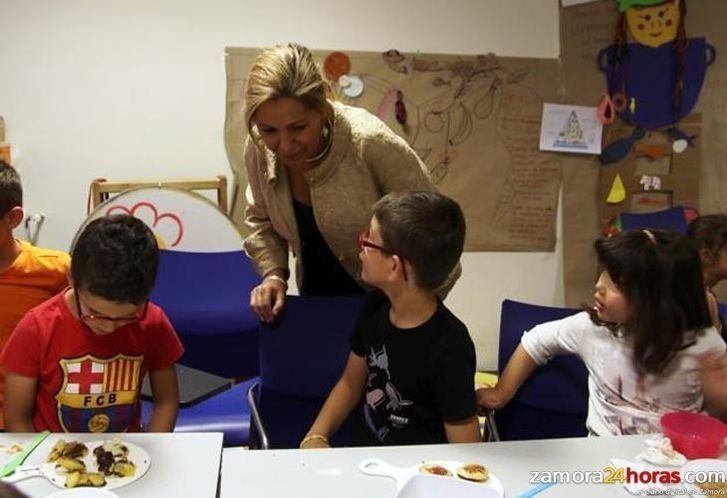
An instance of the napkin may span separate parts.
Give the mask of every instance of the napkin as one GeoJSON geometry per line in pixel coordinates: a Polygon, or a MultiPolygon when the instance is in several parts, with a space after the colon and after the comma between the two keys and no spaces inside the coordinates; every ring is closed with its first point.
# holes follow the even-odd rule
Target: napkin
{"type": "Polygon", "coordinates": [[[675,470],[669,468],[659,467],[644,462],[636,461],[631,461],[612,457],[611,462],[615,469],[624,468],[624,477],[630,475],[632,479],[626,479],[622,484],[625,489],[632,495],[645,496],[651,495],[678,496],[683,489],[682,483],[672,484],[668,484],[660,483],[658,478],[653,482],[645,482],[645,480],[640,479],[636,476],[643,472],[647,472],[651,473],[655,471],[660,472],[656,476],[661,476],[665,472],[672,472],[675,470]]]}
{"type": "Polygon", "coordinates": [[[667,466],[680,467],[684,465],[687,460],[685,456],[673,449],[670,439],[659,434],[656,434],[649,437],[644,441],[647,447],[645,451],[636,456],[637,459],[661,466],[667,466]]]}

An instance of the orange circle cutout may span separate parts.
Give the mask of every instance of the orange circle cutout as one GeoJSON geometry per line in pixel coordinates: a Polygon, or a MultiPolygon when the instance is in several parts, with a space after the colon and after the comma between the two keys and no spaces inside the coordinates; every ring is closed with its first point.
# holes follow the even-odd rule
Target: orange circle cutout
{"type": "Polygon", "coordinates": [[[340,77],[349,73],[351,66],[351,61],[347,54],[339,51],[329,53],[324,62],[324,72],[328,80],[333,81],[337,81],[340,77]]]}

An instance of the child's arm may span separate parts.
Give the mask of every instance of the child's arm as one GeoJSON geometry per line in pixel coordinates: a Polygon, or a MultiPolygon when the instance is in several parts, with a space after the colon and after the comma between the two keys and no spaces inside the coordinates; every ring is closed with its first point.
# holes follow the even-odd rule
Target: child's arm
{"type": "Polygon", "coordinates": [[[34,377],[27,377],[7,371],[5,385],[5,399],[4,404],[5,430],[8,432],[36,432],[33,422],[33,418],[35,407],[35,401],[38,379],[34,377]]]}
{"type": "Polygon", "coordinates": [[[495,388],[482,388],[477,390],[477,401],[480,406],[487,409],[498,409],[506,405],[512,398],[522,384],[531,374],[536,369],[537,365],[533,358],[525,351],[524,347],[520,343],[508,362],[503,373],[500,377],[495,388]]]}
{"type": "Polygon", "coordinates": [[[711,415],[721,419],[727,422],[727,384],[724,382],[727,377],[727,352],[720,355],[706,355],[700,358],[701,367],[700,371],[702,386],[704,397],[704,409],[711,415]]]}
{"type": "Polygon", "coordinates": [[[449,443],[463,443],[480,442],[482,440],[477,416],[473,416],[462,421],[450,422],[444,422],[445,432],[449,443]]]}
{"type": "Polygon", "coordinates": [[[716,330],[721,334],[722,332],[722,325],[720,317],[718,303],[715,296],[711,291],[707,290],[705,293],[708,305],[709,312],[712,323],[716,330]]]}
{"type": "Polygon", "coordinates": [[[362,397],[364,390],[368,371],[366,360],[354,353],[350,353],[344,372],[339,380],[332,390],[316,419],[301,443],[300,447],[305,449],[330,447],[328,440],[331,434],[335,432],[362,397]]]}
{"type": "Polygon", "coordinates": [[[149,372],[151,389],[153,397],[153,404],[152,413],[146,431],[149,432],[172,432],[174,428],[177,416],[179,403],[179,396],[176,371],[173,365],[168,368],[149,372]]]}

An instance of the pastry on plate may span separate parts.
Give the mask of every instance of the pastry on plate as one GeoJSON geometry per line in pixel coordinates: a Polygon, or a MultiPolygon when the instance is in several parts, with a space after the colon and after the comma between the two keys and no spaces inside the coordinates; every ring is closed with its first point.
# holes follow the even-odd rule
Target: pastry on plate
{"type": "Polygon", "coordinates": [[[67,442],[62,439],[58,439],[56,442],[47,458],[47,462],[54,462],[61,458],[80,459],[86,456],[89,451],[86,445],[78,441],[73,441],[67,442]]]}
{"type": "Polygon", "coordinates": [[[418,471],[425,474],[429,474],[441,476],[452,476],[452,473],[445,467],[438,464],[428,463],[420,466],[418,471]]]}
{"type": "Polygon", "coordinates": [[[103,473],[93,472],[73,472],[69,474],[68,473],[65,484],[66,488],[87,487],[102,487],[106,485],[105,477],[103,473]]]}
{"type": "Polygon", "coordinates": [[[478,482],[483,482],[489,479],[489,473],[487,469],[484,465],[477,463],[465,463],[457,469],[457,475],[461,478],[467,480],[478,482]]]}

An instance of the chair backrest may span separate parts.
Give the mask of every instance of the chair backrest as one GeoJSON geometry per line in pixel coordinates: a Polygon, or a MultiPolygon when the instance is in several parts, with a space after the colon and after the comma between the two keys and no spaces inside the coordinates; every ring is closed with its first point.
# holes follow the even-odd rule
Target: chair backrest
{"type": "MultiPolygon", "coordinates": [[[[365,296],[288,296],[282,313],[273,323],[260,325],[260,386],[258,398],[260,416],[271,448],[295,448],[309,428],[329,393],[342,374],[350,352],[350,339],[365,296]]],[[[341,441],[342,431],[339,435],[334,441],[341,441]]]]}
{"type": "Polygon", "coordinates": [[[288,296],[282,314],[271,323],[260,325],[260,365],[261,387],[285,394],[308,398],[326,397],[342,373],[350,351],[350,338],[363,302],[363,295],[346,296],[288,296]]]}
{"type": "MultiPolygon", "coordinates": [[[[501,440],[533,439],[578,436],[587,434],[585,423],[588,406],[587,370],[579,358],[569,355],[555,357],[546,365],[537,369],[521,387],[511,402],[504,409],[496,411],[495,418],[501,440]]],[[[511,300],[504,300],[501,309],[500,340],[498,355],[499,371],[503,370],[507,362],[519,343],[523,333],[538,324],[563,318],[578,313],[578,309],[551,307],[528,304],[511,300]]]]}
{"type": "Polygon", "coordinates": [[[157,277],[150,299],[162,307],[173,322],[179,335],[221,335],[235,333],[242,329],[257,328],[259,321],[247,304],[250,292],[261,280],[243,250],[227,252],[190,252],[161,250],[157,277]]]}
{"type": "Polygon", "coordinates": [[[721,333],[723,338],[727,338],[727,303],[718,303],[718,307],[719,317],[722,324],[722,329],[721,333]]]}
{"type": "Polygon", "coordinates": [[[676,231],[681,234],[686,234],[688,223],[684,208],[681,206],[676,206],[671,208],[659,211],[647,213],[633,213],[625,212],[621,213],[621,221],[623,230],[650,229],[660,229],[676,231]]]}
{"type": "Polygon", "coordinates": [[[251,289],[261,281],[248,258],[242,250],[226,252],[189,252],[160,250],[159,268],[151,300],[163,308],[185,346],[185,353],[179,363],[226,377],[246,377],[257,373],[258,332],[259,320],[249,308],[247,301],[251,289]]]}

